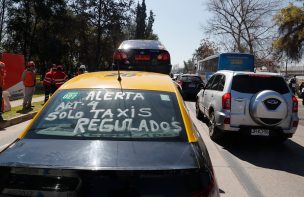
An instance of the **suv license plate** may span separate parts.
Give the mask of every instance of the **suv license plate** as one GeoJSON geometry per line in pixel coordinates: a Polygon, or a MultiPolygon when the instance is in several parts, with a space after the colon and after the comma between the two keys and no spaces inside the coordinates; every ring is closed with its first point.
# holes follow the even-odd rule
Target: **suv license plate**
{"type": "Polygon", "coordinates": [[[256,136],[269,136],[269,130],[267,129],[251,129],[251,135],[256,136]]]}
{"type": "Polygon", "coordinates": [[[189,87],[196,87],[196,85],[194,84],[189,84],[189,87]]]}

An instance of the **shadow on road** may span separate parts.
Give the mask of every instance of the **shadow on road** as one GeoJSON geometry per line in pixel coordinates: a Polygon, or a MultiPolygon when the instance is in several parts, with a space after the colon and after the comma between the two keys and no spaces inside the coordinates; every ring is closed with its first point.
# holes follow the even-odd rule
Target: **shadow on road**
{"type": "Polygon", "coordinates": [[[219,143],[217,143],[232,154],[240,159],[248,162],[259,167],[277,170],[288,172],[300,176],[304,176],[304,148],[300,145],[289,139],[285,143],[279,144],[274,144],[268,139],[255,138],[251,138],[244,136],[234,135],[230,135],[219,143]]]}

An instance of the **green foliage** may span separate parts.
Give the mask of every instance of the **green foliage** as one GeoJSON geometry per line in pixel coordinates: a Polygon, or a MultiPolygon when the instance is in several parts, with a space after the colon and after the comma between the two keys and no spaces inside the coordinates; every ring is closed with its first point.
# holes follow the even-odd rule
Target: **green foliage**
{"type": "Polygon", "coordinates": [[[158,40],[158,36],[157,35],[153,33],[153,25],[155,20],[154,18],[155,16],[152,10],[150,10],[149,16],[147,19],[145,0],[143,0],[141,6],[138,1],[136,10],[135,29],[135,33],[133,38],[131,39],[145,39],[158,40]]]}
{"type": "Polygon", "coordinates": [[[136,25],[135,38],[138,39],[143,39],[145,38],[146,22],[146,17],[147,17],[146,13],[146,9],[145,0],[143,0],[141,6],[138,1],[136,12],[136,25]]]}
{"type": "Polygon", "coordinates": [[[112,56],[113,52],[123,40],[133,38],[135,34],[134,21],[135,17],[140,17],[141,35],[145,39],[154,39],[158,37],[153,32],[154,14],[150,10],[150,15],[147,20],[145,0],[140,6],[138,3],[140,9],[139,16],[134,11],[134,4],[133,0],[94,0],[90,1],[84,0],[41,0],[37,1],[31,0],[6,0],[6,13],[5,36],[2,40],[1,46],[3,46],[5,51],[15,53],[24,54],[26,60],[33,59],[42,69],[38,69],[45,71],[44,67],[53,63],[62,64],[70,71],[75,68],[75,64],[86,64],[90,71],[109,69],[112,63],[112,56]]]}
{"type": "Polygon", "coordinates": [[[279,27],[279,31],[280,37],[273,41],[273,46],[280,55],[284,54],[288,57],[292,59],[297,61],[301,59],[303,51],[304,31],[304,9],[296,6],[290,3],[287,7],[282,9],[274,18],[276,23],[279,27]]]}

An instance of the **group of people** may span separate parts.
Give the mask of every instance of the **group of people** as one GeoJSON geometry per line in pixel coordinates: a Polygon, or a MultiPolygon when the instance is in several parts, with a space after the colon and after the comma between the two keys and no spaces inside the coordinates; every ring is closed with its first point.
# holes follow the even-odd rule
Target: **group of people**
{"type": "Polygon", "coordinates": [[[45,96],[44,102],[47,102],[50,96],[63,84],[67,81],[68,77],[64,71],[64,70],[62,65],[59,65],[53,64],[51,68],[49,70],[45,75],[43,80],[43,84],[44,88],[45,96]]]}
{"type": "MultiPolygon", "coordinates": [[[[47,102],[50,96],[63,84],[68,80],[68,76],[64,71],[64,69],[62,65],[59,65],[53,64],[49,70],[45,75],[43,80],[43,84],[45,93],[45,97],[44,102],[47,102]]],[[[85,65],[81,65],[78,69],[74,76],[76,76],[84,73],[87,72],[86,69],[85,65]]]]}
{"type": "MultiPolygon", "coordinates": [[[[53,64],[50,68],[45,74],[44,77],[43,82],[45,97],[44,102],[47,102],[50,96],[63,84],[68,80],[68,75],[64,71],[64,69],[62,65],[53,64]]],[[[24,93],[23,106],[22,110],[26,110],[32,108],[32,98],[34,94],[36,85],[36,70],[34,61],[29,61],[26,66],[24,71],[22,74],[21,79],[24,85],[24,93]]],[[[2,107],[2,94],[4,86],[5,67],[5,63],[0,61],[0,121],[3,121],[2,112],[3,111],[2,107]]],[[[77,70],[77,72],[73,75],[76,76],[87,72],[85,65],[80,65],[77,70]]]]}

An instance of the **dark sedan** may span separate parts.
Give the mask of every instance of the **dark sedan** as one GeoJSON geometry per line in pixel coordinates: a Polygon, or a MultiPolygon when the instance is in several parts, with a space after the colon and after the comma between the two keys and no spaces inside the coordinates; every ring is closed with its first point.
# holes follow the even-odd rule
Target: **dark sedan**
{"type": "Polygon", "coordinates": [[[193,74],[182,74],[177,77],[177,80],[176,80],[179,87],[182,95],[184,99],[187,99],[194,100],[197,94],[201,89],[204,85],[204,83],[199,75],[193,74]]]}
{"type": "Polygon", "coordinates": [[[170,55],[162,43],[156,40],[127,40],[122,42],[118,48],[114,53],[113,58],[113,69],[116,70],[118,69],[123,70],[128,70],[145,71],[163,73],[168,75],[171,71],[171,60],[170,55]]]}

